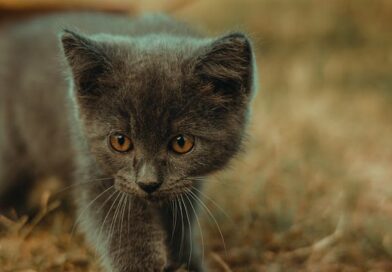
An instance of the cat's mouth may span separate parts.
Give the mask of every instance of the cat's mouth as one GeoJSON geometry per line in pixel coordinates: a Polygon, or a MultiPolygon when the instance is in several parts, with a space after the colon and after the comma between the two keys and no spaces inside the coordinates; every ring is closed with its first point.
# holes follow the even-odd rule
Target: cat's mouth
{"type": "Polygon", "coordinates": [[[114,184],[115,188],[120,191],[141,199],[153,202],[157,202],[168,201],[173,200],[184,194],[188,193],[192,189],[193,185],[191,181],[187,180],[172,186],[168,186],[164,184],[158,189],[154,192],[148,193],[142,190],[133,182],[128,181],[123,178],[116,178],[114,184]]]}

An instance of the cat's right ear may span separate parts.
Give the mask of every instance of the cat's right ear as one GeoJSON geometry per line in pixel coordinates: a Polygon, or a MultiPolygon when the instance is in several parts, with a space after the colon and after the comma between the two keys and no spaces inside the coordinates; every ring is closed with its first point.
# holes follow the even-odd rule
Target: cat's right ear
{"type": "Polygon", "coordinates": [[[100,92],[101,86],[100,82],[105,75],[110,71],[110,64],[101,44],[88,37],[69,30],[64,30],[60,36],[62,46],[64,54],[71,69],[74,83],[78,95],[85,96],[98,95],[100,92]]]}
{"type": "Polygon", "coordinates": [[[215,94],[217,93],[225,97],[237,98],[242,97],[251,97],[254,87],[254,72],[255,68],[253,50],[249,39],[242,33],[232,33],[217,39],[203,49],[201,53],[197,58],[194,68],[195,74],[206,84],[212,84],[215,94]]]}

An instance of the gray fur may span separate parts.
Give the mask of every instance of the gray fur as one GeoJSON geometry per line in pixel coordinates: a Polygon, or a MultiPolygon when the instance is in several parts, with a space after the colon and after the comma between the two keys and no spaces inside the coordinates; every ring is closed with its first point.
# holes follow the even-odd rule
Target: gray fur
{"type": "Polygon", "coordinates": [[[201,189],[201,179],[225,166],[240,149],[253,90],[253,57],[249,41],[242,33],[234,33],[218,38],[205,38],[184,25],[162,15],[143,16],[132,20],[125,17],[83,13],[51,16],[8,28],[0,34],[0,206],[13,205],[9,193],[19,193],[22,197],[25,188],[44,177],[55,175],[67,182],[75,183],[74,197],[77,204],[82,228],[88,239],[98,251],[108,271],[173,271],[182,264],[192,271],[203,271],[198,245],[189,234],[196,215],[198,194],[201,189]],[[126,154],[115,153],[108,146],[108,135],[113,131],[121,131],[133,139],[134,149],[126,154]],[[169,147],[170,139],[179,134],[195,136],[195,145],[189,153],[182,155],[174,154],[169,147]],[[136,183],[142,179],[155,180],[162,184],[156,192],[147,195],[136,183]]]}

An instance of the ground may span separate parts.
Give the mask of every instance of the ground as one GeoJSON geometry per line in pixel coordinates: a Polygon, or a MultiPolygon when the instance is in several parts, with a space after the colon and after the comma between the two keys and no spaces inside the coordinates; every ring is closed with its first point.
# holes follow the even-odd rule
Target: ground
{"type": "MultiPolygon", "coordinates": [[[[388,0],[334,0],[326,1],[257,0],[231,1],[196,1],[174,14],[177,18],[199,25],[215,34],[232,29],[243,29],[250,33],[254,44],[259,70],[259,90],[254,100],[245,152],[234,161],[230,168],[207,181],[204,201],[216,221],[212,220],[209,212],[202,211],[200,216],[205,248],[205,261],[213,271],[392,271],[392,155],[392,36],[390,32],[392,25],[392,2],[388,0]],[[223,242],[217,226],[223,234],[223,242]]],[[[57,206],[56,197],[42,195],[42,210],[31,223],[25,224],[25,217],[19,215],[9,219],[2,217],[0,221],[3,231],[0,235],[0,271],[101,271],[95,253],[84,243],[83,236],[73,229],[73,216],[57,206]]]]}

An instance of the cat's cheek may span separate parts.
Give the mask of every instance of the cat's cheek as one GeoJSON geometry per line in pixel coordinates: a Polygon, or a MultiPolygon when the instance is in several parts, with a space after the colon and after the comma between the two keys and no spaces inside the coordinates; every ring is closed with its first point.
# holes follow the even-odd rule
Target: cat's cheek
{"type": "Polygon", "coordinates": [[[111,151],[106,146],[99,145],[95,145],[97,146],[92,147],[90,152],[95,161],[98,165],[105,173],[107,175],[113,176],[119,171],[125,168],[130,168],[131,163],[133,159],[125,155],[119,154],[115,154],[111,151]]]}
{"type": "Polygon", "coordinates": [[[180,160],[179,159],[177,168],[181,168],[186,172],[188,176],[205,176],[213,173],[220,170],[228,164],[238,151],[239,147],[238,141],[232,141],[232,139],[225,139],[227,140],[216,141],[218,142],[210,141],[208,142],[206,141],[201,144],[195,149],[193,153],[189,155],[186,159],[180,160]]]}
{"type": "Polygon", "coordinates": [[[137,185],[135,181],[135,177],[134,172],[132,169],[128,169],[124,168],[126,169],[120,169],[115,175],[115,188],[120,191],[133,195],[141,196],[140,194],[140,190],[137,185]]]}

